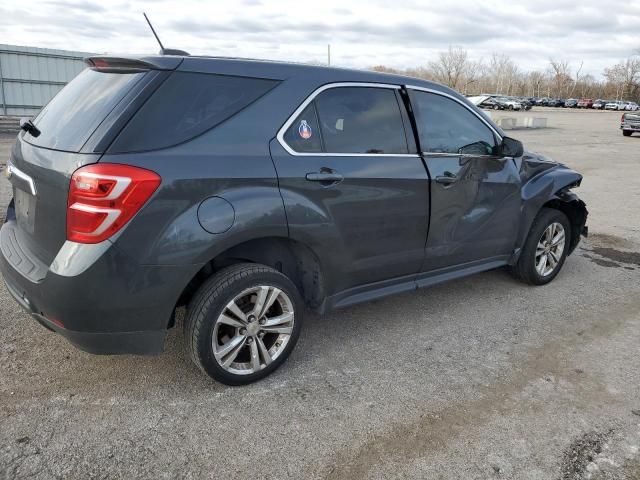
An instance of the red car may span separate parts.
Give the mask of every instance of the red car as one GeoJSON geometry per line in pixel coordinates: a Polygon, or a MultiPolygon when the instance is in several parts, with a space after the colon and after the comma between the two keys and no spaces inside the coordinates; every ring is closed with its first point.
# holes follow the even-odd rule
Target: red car
{"type": "Polygon", "coordinates": [[[577,103],[577,107],[580,108],[592,108],[593,106],[593,99],[583,98],[577,103]]]}

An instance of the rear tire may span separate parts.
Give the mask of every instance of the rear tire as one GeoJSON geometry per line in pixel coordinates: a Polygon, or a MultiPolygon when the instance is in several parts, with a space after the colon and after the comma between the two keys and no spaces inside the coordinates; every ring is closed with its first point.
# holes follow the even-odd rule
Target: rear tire
{"type": "Polygon", "coordinates": [[[184,325],[185,342],[187,351],[193,362],[205,373],[214,379],[227,385],[242,385],[254,382],[267,376],[283,364],[297,343],[303,320],[303,302],[295,285],[284,274],[264,265],[244,263],[228,267],[218,272],[203,284],[189,304],[184,325]]]}
{"type": "Polygon", "coordinates": [[[533,285],[543,285],[552,281],[560,271],[565,261],[569,247],[569,241],[571,237],[571,228],[567,216],[559,210],[547,208],[543,208],[534,220],[518,261],[511,270],[515,277],[526,283],[533,285]]]}
{"type": "Polygon", "coordinates": [[[631,136],[633,132],[630,130],[623,130],[622,132],[624,136],[631,136]]]}

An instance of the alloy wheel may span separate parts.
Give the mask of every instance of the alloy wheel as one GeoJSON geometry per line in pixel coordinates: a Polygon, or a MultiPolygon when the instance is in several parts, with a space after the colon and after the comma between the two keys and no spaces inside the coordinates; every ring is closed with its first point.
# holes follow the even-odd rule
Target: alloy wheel
{"type": "Polygon", "coordinates": [[[245,290],[233,298],[225,307],[215,322],[212,338],[212,351],[217,362],[224,370],[237,375],[247,375],[255,373],[265,368],[280,356],[285,349],[291,337],[293,330],[295,315],[292,301],[285,292],[273,286],[260,285],[245,290]]]}
{"type": "Polygon", "coordinates": [[[536,270],[540,276],[545,277],[553,273],[561,260],[565,246],[565,230],[561,223],[555,222],[549,225],[544,231],[537,245],[535,257],[536,270]]]}

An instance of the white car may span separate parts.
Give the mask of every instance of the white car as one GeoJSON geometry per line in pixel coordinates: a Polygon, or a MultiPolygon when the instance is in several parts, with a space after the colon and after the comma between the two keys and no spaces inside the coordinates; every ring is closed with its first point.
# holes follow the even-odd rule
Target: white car
{"type": "Polygon", "coordinates": [[[625,107],[624,109],[628,111],[637,111],[640,107],[636,102],[626,102],[625,107]]]}
{"type": "Polygon", "coordinates": [[[625,108],[625,102],[619,101],[615,101],[617,102],[610,102],[605,105],[605,110],[624,110],[625,108]]]}

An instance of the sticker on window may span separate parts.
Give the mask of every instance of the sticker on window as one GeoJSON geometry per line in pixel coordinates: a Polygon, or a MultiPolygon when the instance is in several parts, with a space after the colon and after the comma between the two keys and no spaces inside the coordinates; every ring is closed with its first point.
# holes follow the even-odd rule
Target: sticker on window
{"type": "Polygon", "coordinates": [[[306,120],[301,120],[301,122],[298,129],[299,134],[301,138],[306,140],[311,138],[312,136],[312,130],[306,120]]]}

